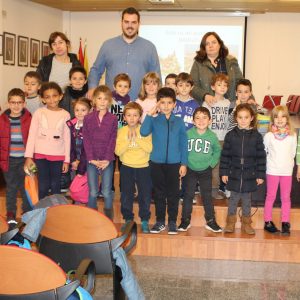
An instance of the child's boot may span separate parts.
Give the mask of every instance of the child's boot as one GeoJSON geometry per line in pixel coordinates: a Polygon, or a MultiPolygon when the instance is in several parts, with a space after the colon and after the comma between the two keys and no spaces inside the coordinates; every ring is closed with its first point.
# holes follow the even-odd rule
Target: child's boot
{"type": "Polygon", "coordinates": [[[104,213],[112,222],[113,220],[114,214],[113,209],[108,209],[104,208],[104,213]]]}
{"type": "Polygon", "coordinates": [[[282,222],[282,229],[281,231],[282,235],[286,235],[286,236],[290,235],[290,223],[288,222],[282,222]]]}
{"type": "Polygon", "coordinates": [[[247,234],[251,235],[255,234],[255,231],[251,225],[252,221],[250,216],[242,216],[241,221],[242,222],[241,229],[242,232],[247,234]]]}
{"type": "Polygon", "coordinates": [[[227,233],[233,233],[235,230],[235,226],[237,219],[236,215],[227,215],[226,224],[225,229],[224,227],[224,232],[227,233]]]}

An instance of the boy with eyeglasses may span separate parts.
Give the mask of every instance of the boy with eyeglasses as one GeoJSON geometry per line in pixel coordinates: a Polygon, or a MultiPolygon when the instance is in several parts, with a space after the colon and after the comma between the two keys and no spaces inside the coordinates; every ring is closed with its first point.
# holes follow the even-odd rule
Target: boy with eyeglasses
{"type": "Polygon", "coordinates": [[[7,220],[9,224],[15,223],[17,194],[20,190],[23,202],[22,207],[23,212],[30,210],[30,208],[25,191],[24,184],[25,173],[23,168],[25,161],[24,154],[31,121],[31,114],[25,107],[25,94],[20,88],[13,88],[8,94],[8,109],[3,112],[0,117],[0,167],[3,173],[6,184],[6,198],[7,220]]]}

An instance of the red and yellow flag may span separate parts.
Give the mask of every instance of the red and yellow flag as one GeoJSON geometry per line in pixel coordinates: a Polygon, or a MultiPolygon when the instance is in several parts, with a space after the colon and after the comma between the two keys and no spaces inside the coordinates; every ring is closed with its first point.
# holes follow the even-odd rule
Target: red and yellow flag
{"type": "Polygon", "coordinates": [[[84,60],[83,65],[86,71],[87,75],[89,74],[88,58],[87,55],[87,42],[85,39],[84,54],[84,60]]]}
{"type": "Polygon", "coordinates": [[[84,66],[84,57],[82,49],[81,37],[80,40],[79,48],[77,56],[78,56],[78,60],[79,60],[82,66],[84,66]]]}

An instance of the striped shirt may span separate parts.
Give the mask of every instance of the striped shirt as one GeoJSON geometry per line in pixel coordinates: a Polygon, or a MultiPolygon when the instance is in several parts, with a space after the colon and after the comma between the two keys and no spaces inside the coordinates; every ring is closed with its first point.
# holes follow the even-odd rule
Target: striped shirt
{"type": "Polygon", "coordinates": [[[9,116],[10,122],[10,130],[11,134],[10,151],[10,157],[24,157],[25,150],[21,129],[21,122],[20,117],[13,117],[9,116]]]}

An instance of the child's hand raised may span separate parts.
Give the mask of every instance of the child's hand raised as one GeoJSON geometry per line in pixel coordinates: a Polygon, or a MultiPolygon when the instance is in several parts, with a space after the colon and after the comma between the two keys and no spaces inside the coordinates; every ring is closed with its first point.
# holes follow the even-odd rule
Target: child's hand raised
{"type": "Polygon", "coordinates": [[[128,137],[129,141],[130,141],[134,142],[135,140],[137,135],[136,132],[135,128],[129,128],[128,133],[128,137]]]}
{"type": "Polygon", "coordinates": [[[148,115],[153,116],[160,112],[159,105],[159,100],[156,105],[148,112],[148,115]]]}

